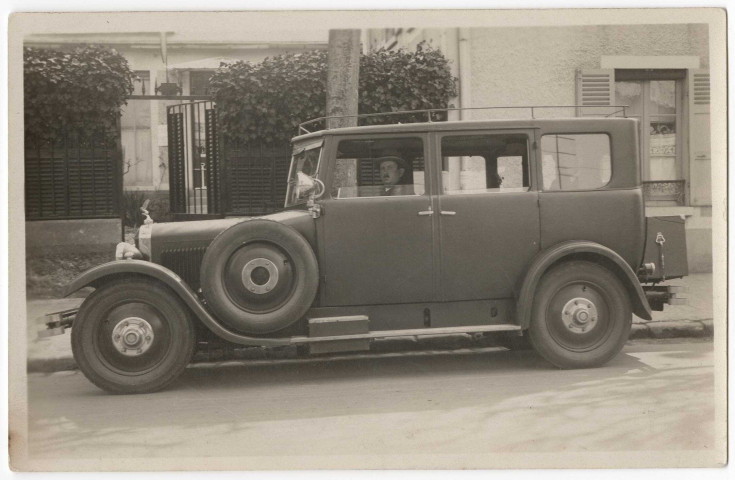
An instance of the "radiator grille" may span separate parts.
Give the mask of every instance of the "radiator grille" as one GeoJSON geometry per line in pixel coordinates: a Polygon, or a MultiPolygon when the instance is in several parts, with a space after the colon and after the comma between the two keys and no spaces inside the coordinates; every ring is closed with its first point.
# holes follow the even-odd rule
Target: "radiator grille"
{"type": "Polygon", "coordinates": [[[161,253],[161,265],[173,271],[178,275],[195,291],[200,288],[200,282],[199,278],[201,263],[207,247],[192,247],[190,248],[179,248],[166,250],[161,253]]]}

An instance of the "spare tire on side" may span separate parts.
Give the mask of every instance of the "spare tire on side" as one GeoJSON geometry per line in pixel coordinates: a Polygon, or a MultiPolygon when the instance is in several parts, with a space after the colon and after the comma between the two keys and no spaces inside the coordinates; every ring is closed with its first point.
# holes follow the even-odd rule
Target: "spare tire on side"
{"type": "Polygon", "coordinates": [[[209,246],[204,256],[200,273],[201,289],[213,313],[227,326],[241,333],[256,334],[266,334],[282,329],[303,317],[313,302],[318,288],[318,263],[312,248],[305,238],[293,228],[270,220],[256,219],[238,223],[219,234],[209,246]]]}

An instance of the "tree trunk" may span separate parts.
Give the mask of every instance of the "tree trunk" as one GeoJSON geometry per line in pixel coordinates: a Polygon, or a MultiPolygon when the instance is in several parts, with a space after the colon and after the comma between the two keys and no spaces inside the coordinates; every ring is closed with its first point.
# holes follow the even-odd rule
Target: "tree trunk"
{"type": "Polygon", "coordinates": [[[329,35],[328,59],[327,95],[326,116],[351,116],[340,118],[332,118],[327,120],[326,129],[353,126],[357,126],[358,100],[358,85],[360,50],[360,30],[330,30],[329,35]]]}

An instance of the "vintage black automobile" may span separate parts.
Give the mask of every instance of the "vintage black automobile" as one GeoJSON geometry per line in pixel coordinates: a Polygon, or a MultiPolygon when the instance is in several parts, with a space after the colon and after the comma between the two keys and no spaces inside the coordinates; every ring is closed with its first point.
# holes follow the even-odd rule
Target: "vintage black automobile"
{"type": "Polygon", "coordinates": [[[631,330],[632,313],[646,320],[666,303],[680,303],[677,291],[660,282],[687,274],[683,221],[677,217],[645,218],[636,119],[585,118],[431,122],[333,129],[306,133],[293,139],[293,155],[284,212],[260,217],[142,225],[134,247],[118,248],[118,260],[90,269],[67,287],[66,295],[90,285],[95,288],[78,310],[50,317],[47,327],[58,332],[72,325],[72,348],[79,367],[94,384],[113,393],[151,392],[172,382],[190,362],[199,340],[215,336],[233,344],[256,346],[303,345],[311,354],[367,350],[377,338],[465,333],[483,335],[502,333],[527,336],[534,348],[552,364],[565,369],[600,366],[619,353],[631,330]]]}

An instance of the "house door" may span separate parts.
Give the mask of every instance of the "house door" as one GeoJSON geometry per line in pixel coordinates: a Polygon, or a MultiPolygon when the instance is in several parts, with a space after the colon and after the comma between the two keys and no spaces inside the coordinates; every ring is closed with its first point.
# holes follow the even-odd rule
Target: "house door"
{"type": "Polygon", "coordinates": [[[680,205],[684,203],[684,169],[682,157],[682,141],[683,81],[686,73],[682,70],[654,70],[650,71],[632,70],[615,70],[615,103],[629,105],[627,116],[640,119],[640,127],[642,174],[646,189],[648,204],[654,206],[680,205]]]}

